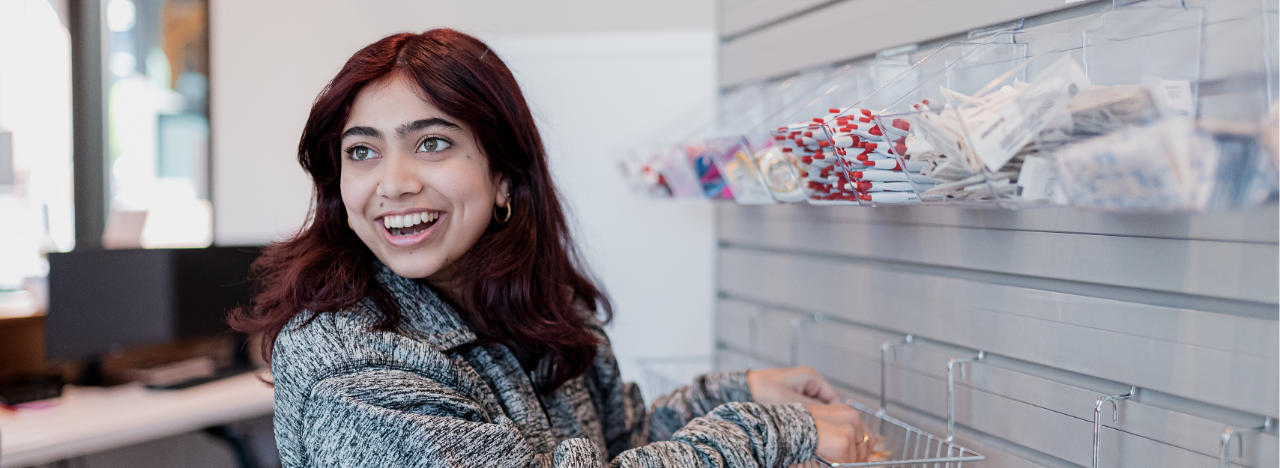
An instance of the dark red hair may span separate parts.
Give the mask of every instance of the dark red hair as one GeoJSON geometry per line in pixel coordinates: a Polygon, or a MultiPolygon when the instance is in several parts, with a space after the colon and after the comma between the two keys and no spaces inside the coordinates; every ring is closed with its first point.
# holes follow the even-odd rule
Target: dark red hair
{"type": "Polygon", "coordinates": [[[583,273],[548,166],[542,140],[515,78],[502,61],[482,41],[450,29],[436,29],[419,34],[401,33],[384,38],[355,53],[314,102],[300,141],[298,159],[314,182],[314,203],[306,226],[293,238],[270,246],[253,267],[260,287],[252,310],[240,310],[230,320],[238,331],[262,334],[263,355],[269,359],[276,337],[297,314],[349,310],[365,297],[373,301],[378,310],[376,330],[396,330],[403,316],[392,294],[376,280],[377,263],[373,254],[349,228],[340,191],[340,136],[357,93],[370,84],[399,73],[417,83],[423,98],[447,115],[461,121],[474,132],[492,170],[509,180],[513,214],[508,223],[493,222],[473,247],[456,262],[460,288],[456,298],[443,295],[475,331],[481,342],[508,344],[526,356],[545,358],[548,365],[538,367],[545,392],[584,372],[594,358],[599,342],[587,327],[575,304],[580,304],[609,321],[613,310],[605,294],[583,273]]]}

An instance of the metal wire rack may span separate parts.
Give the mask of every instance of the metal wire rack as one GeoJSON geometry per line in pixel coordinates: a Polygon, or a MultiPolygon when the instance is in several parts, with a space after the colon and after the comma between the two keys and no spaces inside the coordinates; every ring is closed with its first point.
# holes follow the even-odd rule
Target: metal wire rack
{"type": "Polygon", "coordinates": [[[860,412],[863,419],[882,439],[876,448],[878,452],[872,461],[852,463],[831,463],[817,457],[799,466],[807,468],[828,467],[843,468],[888,466],[910,468],[923,468],[931,465],[937,468],[961,468],[963,463],[984,460],[985,456],[954,443],[949,443],[944,440],[885,414],[876,411],[855,401],[847,401],[849,405],[860,412]]]}
{"type": "Polygon", "coordinates": [[[682,386],[691,384],[695,376],[711,371],[712,365],[712,358],[705,356],[673,356],[669,357],[650,357],[637,359],[643,378],[641,382],[643,393],[647,399],[651,399],[671,392],[682,386]]]}
{"type": "MultiPolygon", "coordinates": [[[[947,367],[948,432],[946,438],[940,438],[897,419],[887,415],[887,368],[891,353],[895,355],[897,347],[908,345],[913,342],[913,335],[908,335],[901,339],[885,342],[881,347],[881,383],[880,410],[875,410],[854,400],[849,400],[845,403],[860,412],[860,416],[879,437],[874,446],[871,460],[853,463],[831,463],[816,456],[811,460],[795,466],[805,468],[831,467],[835,468],[876,467],[886,466],[908,468],[961,468],[964,462],[973,462],[985,460],[986,456],[954,443],[955,412],[954,407],[954,384],[956,367],[963,375],[965,364],[981,362],[986,354],[981,352],[975,357],[951,359],[947,367]]],[[[815,316],[814,321],[820,321],[822,316],[815,316]]]]}

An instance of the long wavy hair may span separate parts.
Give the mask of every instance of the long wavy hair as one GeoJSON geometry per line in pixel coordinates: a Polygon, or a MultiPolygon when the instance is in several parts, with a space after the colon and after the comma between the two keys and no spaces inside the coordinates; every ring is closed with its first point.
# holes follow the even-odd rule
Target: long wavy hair
{"type": "Polygon", "coordinates": [[[585,275],[548,168],[544,146],[524,97],[510,70],[484,43],[468,35],[448,29],[435,29],[419,34],[401,33],[384,38],[356,52],[315,100],[299,143],[298,161],[314,182],[314,203],[305,226],[294,237],[268,247],[253,269],[258,288],[253,307],[233,312],[229,319],[235,330],[262,335],[262,353],[269,361],[276,337],[296,315],[350,310],[366,297],[377,306],[376,330],[396,330],[403,315],[393,295],[376,278],[375,256],[349,228],[340,190],[341,159],[340,136],[357,94],[368,85],[398,73],[416,81],[422,97],[448,115],[464,122],[475,133],[492,170],[509,179],[513,214],[507,223],[492,222],[477,243],[456,262],[461,287],[456,298],[439,291],[475,331],[481,343],[499,343],[514,347],[527,356],[545,359],[537,368],[542,389],[548,392],[585,371],[594,358],[599,341],[589,330],[577,307],[584,306],[607,322],[613,315],[607,296],[585,275]]]}

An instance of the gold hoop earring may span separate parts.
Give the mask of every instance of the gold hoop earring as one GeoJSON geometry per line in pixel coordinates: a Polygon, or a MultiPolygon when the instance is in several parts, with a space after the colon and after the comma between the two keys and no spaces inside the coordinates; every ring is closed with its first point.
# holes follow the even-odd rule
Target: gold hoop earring
{"type": "Polygon", "coordinates": [[[349,218],[347,223],[349,228],[349,229],[354,230],[354,227],[350,219],[349,218]]]}
{"type": "Polygon", "coordinates": [[[494,220],[500,223],[507,223],[510,219],[512,215],[512,203],[509,201],[505,206],[506,210],[506,214],[504,218],[499,220],[497,216],[497,210],[495,209],[493,213],[494,220]]]}

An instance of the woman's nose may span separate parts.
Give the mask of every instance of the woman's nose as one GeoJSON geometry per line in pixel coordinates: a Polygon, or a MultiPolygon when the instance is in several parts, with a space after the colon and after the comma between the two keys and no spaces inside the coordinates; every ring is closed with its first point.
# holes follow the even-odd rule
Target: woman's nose
{"type": "Polygon", "coordinates": [[[396,153],[384,156],[382,176],[377,189],[377,194],[381,197],[393,199],[416,194],[421,192],[423,186],[417,175],[414,165],[415,161],[412,157],[396,153]]]}

